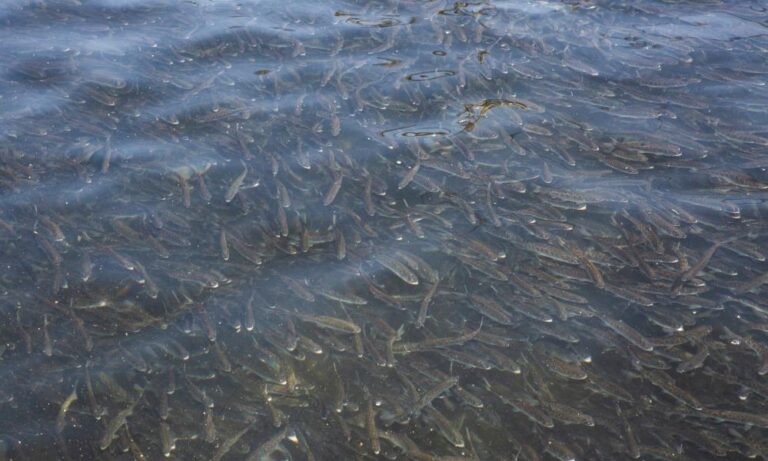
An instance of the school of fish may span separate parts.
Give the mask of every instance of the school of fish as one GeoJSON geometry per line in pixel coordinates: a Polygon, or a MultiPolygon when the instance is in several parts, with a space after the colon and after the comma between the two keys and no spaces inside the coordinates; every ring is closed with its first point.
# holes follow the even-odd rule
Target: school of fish
{"type": "Polygon", "coordinates": [[[12,0],[0,7],[0,356],[0,460],[515,460],[768,460],[768,28],[768,6],[764,2],[556,0],[259,2],[12,0]]]}

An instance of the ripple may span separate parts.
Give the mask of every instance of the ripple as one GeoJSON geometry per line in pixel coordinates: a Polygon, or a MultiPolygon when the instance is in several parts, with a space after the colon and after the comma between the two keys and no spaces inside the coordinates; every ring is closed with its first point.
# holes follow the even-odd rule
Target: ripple
{"type": "Polygon", "coordinates": [[[405,77],[406,80],[413,81],[424,81],[433,80],[441,78],[448,77],[455,75],[456,73],[455,71],[445,70],[436,70],[434,71],[428,71],[416,73],[411,74],[405,77]]]}

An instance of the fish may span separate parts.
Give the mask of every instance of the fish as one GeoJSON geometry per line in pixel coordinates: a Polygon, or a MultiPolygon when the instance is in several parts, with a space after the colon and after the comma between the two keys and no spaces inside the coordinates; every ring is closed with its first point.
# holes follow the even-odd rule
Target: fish
{"type": "Polygon", "coordinates": [[[426,320],[429,306],[437,291],[439,284],[436,282],[431,285],[421,301],[417,318],[414,324],[417,328],[423,327],[426,320]]]}
{"type": "Polygon", "coordinates": [[[272,453],[285,438],[289,436],[289,434],[293,432],[290,425],[286,424],[282,429],[277,432],[251,452],[248,455],[245,459],[248,461],[257,461],[263,459],[268,455],[272,453]]]}
{"type": "Polygon", "coordinates": [[[677,293],[681,290],[682,284],[691,280],[699,274],[704,269],[720,247],[726,244],[734,241],[740,238],[740,236],[734,236],[714,243],[706,250],[699,260],[686,271],[680,274],[675,280],[672,285],[672,292],[677,293]]]}
{"type": "Polygon", "coordinates": [[[323,203],[324,206],[330,206],[334,201],[342,186],[344,177],[342,173],[338,172],[335,174],[335,178],[331,186],[324,196],[323,203]]]}
{"type": "Polygon", "coordinates": [[[602,322],[606,324],[610,329],[623,337],[632,344],[640,349],[648,352],[653,351],[654,347],[652,341],[642,335],[633,328],[622,321],[608,317],[601,317],[602,322]]]}
{"type": "Polygon", "coordinates": [[[703,366],[710,353],[709,347],[704,346],[700,346],[698,351],[689,358],[679,363],[675,370],[679,373],[686,373],[699,368],[703,366]]]}
{"type": "Polygon", "coordinates": [[[374,257],[375,261],[388,269],[404,282],[410,285],[419,285],[419,280],[416,274],[411,270],[401,261],[390,255],[384,254],[379,254],[374,257]]]}
{"type": "Polygon", "coordinates": [[[522,400],[505,400],[505,403],[509,404],[522,413],[534,422],[545,428],[550,428],[554,427],[554,422],[551,417],[547,414],[537,405],[526,402],[522,400]]]}
{"type": "Polygon", "coordinates": [[[459,380],[455,377],[449,377],[435,385],[422,394],[414,404],[411,410],[411,414],[417,414],[428,405],[431,405],[432,401],[458,384],[459,380]]]}
{"type": "Polygon", "coordinates": [[[746,345],[756,353],[757,353],[759,357],[761,362],[757,373],[761,376],[768,374],[768,345],[764,344],[754,337],[749,335],[745,335],[742,339],[745,345],[746,345]]]}
{"type": "Polygon", "coordinates": [[[588,379],[588,374],[577,364],[568,362],[557,357],[551,354],[543,353],[538,355],[538,361],[544,365],[548,369],[560,376],[578,381],[588,379]]]}
{"type": "Polygon", "coordinates": [[[424,410],[426,416],[432,423],[436,425],[440,434],[455,447],[461,448],[465,446],[465,441],[462,435],[456,427],[452,423],[450,420],[432,406],[427,406],[424,410]]]}
{"type": "Polygon", "coordinates": [[[471,306],[484,316],[497,323],[504,325],[513,325],[513,320],[511,314],[506,311],[502,306],[495,301],[489,298],[474,294],[470,295],[471,306]]]}
{"type": "Polygon", "coordinates": [[[541,404],[552,417],[567,424],[579,424],[589,426],[591,427],[595,425],[594,418],[576,409],[560,403],[551,401],[541,401],[541,404]]]}
{"type": "Polygon", "coordinates": [[[241,429],[231,435],[230,437],[223,439],[213,454],[211,458],[212,461],[220,461],[227,455],[243,436],[253,428],[255,421],[254,421],[247,424],[241,429]]]}
{"type": "Polygon", "coordinates": [[[706,417],[721,421],[731,422],[739,424],[750,425],[762,428],[768,427],[768,418],[762,415],[753,413],[731,410],[706,409],[696,414],[702,417],[706,417]]]}
{"type": "Polygon", "coordinates": [[[78,400],[77,391],[77,383],[73,389],[71,393],[66,397],[62,403],[61,403],[56,421],[56,432],[61,433],[65,429],[66,423],[66,415],[73,403],[78,400]]]}
{"type": "Polygon", "coordinates": [[[381,451],[381,444],[379,439],[378,430],[376,427],[375,418],[376,417],[372,400],[369,397],[367,401],[366,423],[366,427],[368,434],[371,447],[371,451],[376,455],[379,455],[381,451]]]}
{"type": "Polygon", "coordinates": [[[135,398],[125,407],[116,413],[115,416],[108,421],[105,428],[104,433],[99,442],[99,448],[102,450],[106,450],[112,443],[118,432],[127,422],[127,418],[132,415],[139,398],[135,398]]]}
{"type": "Polygon", "coordinates": [[[228,261],[230,257],[229,246],[227,239],[227,235],[225,230],[221,228],[219,235],[219,242],[221,257],[224,261],[228,261]]]}
{"type": "Polygon", "coordinates": [[[312,315],[295,314],[303,321],[312,323],[322,328],[343,333],[352,334],[359,334],[362,330],[360,326],[350,321],[328,316],[321,315],[311,316],[312,315]]]}
{"type": "Polygon", "coordinates": [[[692,395],[677,386],[670,377],[666,375],[663,371],[657,370],[645,370],[645,375],[652,384],[656,386],[669,395],[676,399],[697,410],[703,410],[704,408],[702,404],[692,395]]]}
{"type": "Polygon", "coordinates": [[[403,177],[397,185],[397,189],[400,190],[405,189],[412,181],[416,175],[419,171],[421,164],[420,162],[417,162],[403,177]]]}
{"type": "Polygon", "coordinates": [[[237,175],[232,181],[226,191],[224,197],[225,202],[229,204],[233,200],[240,190],[248,173],[248,169],[246,163],[241,161],[243,168],[242,172],[237,175]]]}
{"type": "Polygon", "coordinates": [[[315,289],[315,292],[321,296],[327,299],[340,302],[344,304],[355,305],[361,306],[366,305],[369,303],[366,299],[352,293],[341,293],[330,289],[323,288],[319,289],[315,289]]]}

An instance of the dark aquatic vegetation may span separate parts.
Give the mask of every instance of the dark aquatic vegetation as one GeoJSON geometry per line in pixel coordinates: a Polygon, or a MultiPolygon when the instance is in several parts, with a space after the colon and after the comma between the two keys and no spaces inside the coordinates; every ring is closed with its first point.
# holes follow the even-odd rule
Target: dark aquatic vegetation
{"type": "Polygon", "coordinates": [[[171,2],[99,0],[8,1],[0,3],[0,388],[0,459],[389,460],[744,460],[765,457],[768,435],[768,150],[767,9],[754,2],[500,1],[171,2]]]}

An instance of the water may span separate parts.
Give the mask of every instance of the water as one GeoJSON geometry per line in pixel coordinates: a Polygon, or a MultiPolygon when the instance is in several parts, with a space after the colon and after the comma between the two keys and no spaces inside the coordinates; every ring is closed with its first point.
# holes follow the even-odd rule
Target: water
{"type": "Polygon", "coordinates": [[[491,1],[487,2],[47,1],[5,0],[0,7],[0,276],[0,459],[183,459],[646,460],[765,459],[768,421],[768,324],[766,244],[768,27],[765,2],[491,1]]]}

